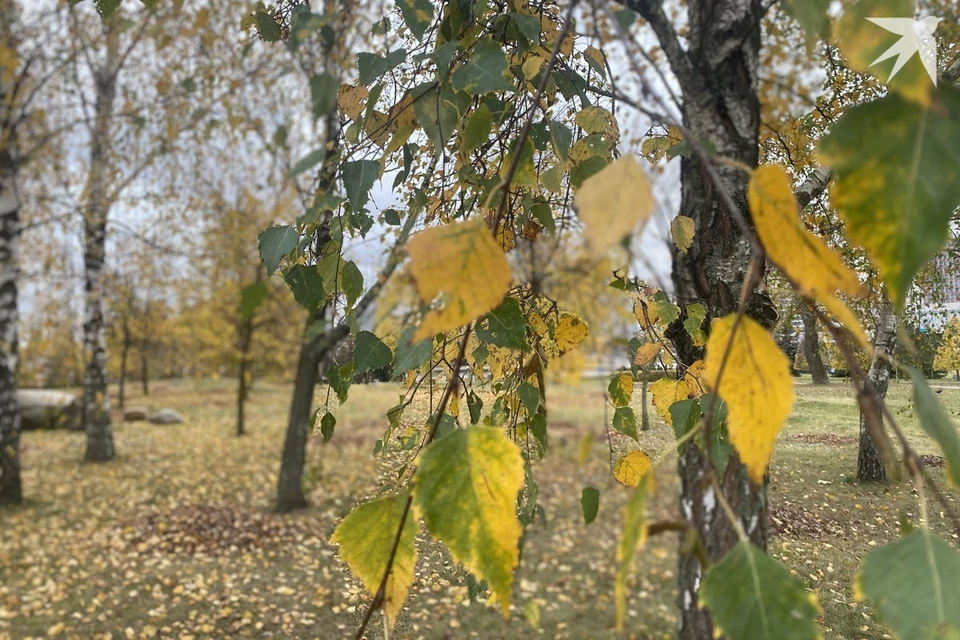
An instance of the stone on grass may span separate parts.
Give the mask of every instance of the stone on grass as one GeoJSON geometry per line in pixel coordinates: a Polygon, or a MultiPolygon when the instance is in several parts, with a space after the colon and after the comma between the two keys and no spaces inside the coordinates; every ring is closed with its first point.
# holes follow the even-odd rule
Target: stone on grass
{"type": "Polygon", "coordinates": [[[167,425],[172,424],[180,424],[184,422],[182,415],[178,412],[169,408],[164,408],[155,412],[148,417],[149,423],[167,425]]]}
{"type": "Polygon", "coordinates": [[[78,430],[82,428],[82,408],[80,398],[72,393],[62,391],[45,389],[17,389],[16,394],[16,400],[21,419],[21,430],[64,428],[70,430],[78,430]]]}
{"type": "Polygon", "coordinates": [[[138,406],[132,406],[125,409],[123,413],[123,419],[128,422],[141,421],[148,419],[149,412],[146,407],[138,406]]]}

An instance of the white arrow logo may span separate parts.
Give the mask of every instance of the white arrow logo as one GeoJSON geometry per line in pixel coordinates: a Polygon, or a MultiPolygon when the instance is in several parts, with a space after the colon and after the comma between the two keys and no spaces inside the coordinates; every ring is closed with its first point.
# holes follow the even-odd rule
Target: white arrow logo
{"type": "Polygon", "coordinates": [[[898,56],[888,80],[888,83],[915,53],[919,53],[921,61],[935,86],[937,82],[937,59],[936,42],[933,34],[943,18],[933,17],[927,17],[919,21],[908,18],[866,18],[889,32],[903,36],[869,66],[875,65],[892,57],[898,56]]]}

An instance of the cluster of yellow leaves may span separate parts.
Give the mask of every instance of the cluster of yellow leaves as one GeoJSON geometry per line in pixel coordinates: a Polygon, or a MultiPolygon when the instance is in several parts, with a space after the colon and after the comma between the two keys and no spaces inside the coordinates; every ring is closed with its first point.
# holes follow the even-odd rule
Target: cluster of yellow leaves
{"type": "Polygon", "coordinates": [[[853,311],[837,296],[838,291],[853,296],[861,295],[864,290],[855,272],[845,265],[839,253],[829,248],[823,240],[803,228],[789,178],[782,166],[768,165],[757,169],[751,178],[748,189],[749,204],[758,235],[767,253],[793,283],[802,295],[812,301],[820,302],[834,318],[840,321],[864,347],[870,344],[853,311]]]}

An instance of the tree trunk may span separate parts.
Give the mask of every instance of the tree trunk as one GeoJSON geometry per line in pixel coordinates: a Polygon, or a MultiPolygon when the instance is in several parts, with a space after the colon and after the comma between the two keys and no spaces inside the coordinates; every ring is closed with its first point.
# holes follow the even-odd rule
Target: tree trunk
{"type": "Polygon", "coordinates": [[[640,373],[642,377],[641,384],[641,431],[648,431],[650,427],[647,402],[647,398],[649,379],[649,375],[645,370],[640,373]]]}
{"type": "MultiPolygon", "coordinates": [[[[681,89],[685,126],[702,142],[716,146],[716,154],[753,168],[758,164],[760,107],[756,92],[763,3],[759,0],[688,0],[689,23],[685,50],[661,3],[653,0],[630,0],[627,5],[639,11],[655,31],[681,89]]],[[[751,262],[751,249],[698,158],[682,158],[680,214],[694,218],[697,232],[692,246],[686,254],[672,247],[672,279],[680,306],[700,302],[707,310],[706,327],[712,319],[736,312],[741,287],[751,262]]],[[[677,464],[681,482],[680,512],[697,534],[712,563],[722,558],[738,540],[735,530],[721,510],[705,468],[703,452],[691,441],[684,446],[677,464]]],[[[768,513],[765,487],[753,487],[736,455],[732,457],[719,483],[749,539],[761,549],[766,549],[768,513]]],[[[714,628],[709,610],[701,607],[698,592],[704,572],[696,555],[681,553],[678,572],[678,637],[682,640],[713,640],[714,628]]],[[[742,212],[748,213],[745,192],[748,175],[730,164],[714,164],[724,191],[730,194],[742,212]]],[[[680,364],[688,366],[703,356],[703,348],[695,346],[679,321],[669,326],[667,334],[677,348],[680,364]]],[[[747,312],[769,329],[777,316],[768,296],[751,294],[747,312]]]]}
{"type": "MultiPolygon", "coordinates": [[[[302,478],[305,465],[307,439],[311,428],[310,419],[313,414],[313,398],[318,375],[318,367],[325,351],[319,348],[322,336],[318,336],[307,343],[303,343],[301,347],[290,408],[281,464],[276,510],[283,513],[307,506],[307,502],[303,493],[302,478]]],[[[317,319],[322,317],[322,311],[309,317],[305,330],[317,319]]]]}
{"type": "Polygon", "coordinates": [[[125,408],[125,384],[127,375],[127,365],[129,352],[132,343],[132,339],[129,327],[129,317],[125,315],[122,328],[123,334],[123,339],[118,386],[118,404],[120,409],[125,408]]]}
{"type": "Polygon", "coordinates": [[[247,374],[248,368],[250,363],[249,358],[249,353],[254,329],[253,314],[246,319],[241,327],[240,344],[240,356],[238,376],[237,417],[236,432],[237,436],[242,436],[245,432],[245,404],[248,395],[247,374]]]}
{"type": "Polygon", "coordinates": [[[115,455],[107,384],[105,326],[104,322],[106,225],[110,205],[108,190],[110,175],[110,130],[116,96],[118,63],[119,32],[111,20],[106,20],[106,45],[103,65],[94,71],[94,80],[96,88],[95,119],[91,132],[90,171],[87,189],[88,197],[84,213],[84,266],[86,302],[84,328],[84,355],[86,367],[84,381],[84,424],[87,435],[86,460],[91,461],[110,461],[115,455]]]}
{"type": "Polygon", "coordinates": [[[822,359],[819,340],[816,314],[804,303],[800,308],[800,313],[803,325],[804,335],[802,347],[814,385],[827,385],[830,381],[827,369],[822,359]]]}
{"type": "MultiPolygon", "coordinates": [[[[22,486],[20,473],[19,444],[20,419],[16,399],[16,379],[19,360],[17,326],[17,245],[20,228],[19,219],[20,201],[17,182],[19,160],[14,141],[6,124],[10,122],[10,102],[15,79],[8,73],[0,73],[0,146],[0,233],[0,505],[22,503],[22,486]]],[[[15,9],[11,0],[0,0],[0,32],[5,43],[11,43],[12,22],[15,9]]]]}
{"type": "Polygon", "coordinates": [[[145,349],[145,340],[143,345],[141,347],[141,380],[142,392],[144,396],[149,396],[149,364],[145,349]]]}
{"type": "MultiPolygon", "coordinates": [[[[896,346],[897,318],[890,302],[884,299],[874,341],[875,353],[867,377],[867,384],[872,386],[879,402],[883,403],[888,389],[891,370],[888,360],[884,356],[892,355],[896,346]]],[[[860,415],[857,479],[862,482],[885,482],[887,478],[886,470],[879,449],[867,429],[865,418],[862,411],[860,415]]]]}

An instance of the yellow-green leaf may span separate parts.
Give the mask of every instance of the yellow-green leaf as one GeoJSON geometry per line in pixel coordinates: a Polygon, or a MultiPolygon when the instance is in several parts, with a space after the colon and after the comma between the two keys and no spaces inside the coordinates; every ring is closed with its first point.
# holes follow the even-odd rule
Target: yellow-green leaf
{"type": "Polygon", "coordinates": [[[634,387],[634,380],[632,375],[628,372],[620,372],[612,377],[608,387],[608,392],[610,399],[614,406],[618,408],[629,406],[631,401],[634,387]]]}
{"type": "Polygon", "coordinates": [[[512,274],[506,257],[483,222],[479,219],[426,229],[413,236],[408,243],[408,252],[411,258],[410,271],[416,283],[418,292],[424,303],[430,304],[437,296],[441,296],[441,308],[431,310],[424,317],[414,337],[417,340],[456,328],[488,312],[499,304],[510,285],[512,274]]]}
{"type": "Polygon", "coordinates": [[[688,216],[678,215],[671,223],[671,233],[675,244],[681,252],[686,253],[692,245],[695,232],[695,221],[688,216]]]}
{"type": "Polygon", "coordinates": [[[618,631],[622,631],[625,617],[626,605],[627,584],[637,550],[643,546],[647,537],[646,501],[649,482],[646,476],[637,486],[630,500],[624,508],[624,521],[623,530],[619,539],[616,553],[617,569],[615,588],[616,614],[616,623],[618,631]]]}
{"type": "Polygon", "coordinates": [[[795,399],[789,361],[779,348],[769,332],[749,317],[742,317],[734,335],[732,331],[737,317],[733,314],[714,321],[708,343],[703,377],[708,387],[718,392],[728,406],[728,434],[754,484],[761,484],[773,450],[775,440],[791,410],[795,399]],[[720,371],[732,334],[733,340],[720,378],[720,371]]]}
{"type": "Polygon", "coordinates": [[[610,141],[614,142],[619,139],[619,128],[616,120],[612,113],[602,107],[596,106],[587,106],[575,115],[575,123],[582,128],[587,134],[600,134],[610,141]]]}
{"type": "Polygon", "coordinates": [[[633,487],[637,486],[645,475],[646,476],[652,467],[652,462],[647,454],[640,450],[636,450],[628,453],[621,458],[616,464],[614,468],[614,476],[617,481],[626,486],[633,487]]]}
{"type": "Polygon", "coordinates": [[[509,615],[512,573],[519,561],[518,543],[523,529],[516,515],[516,501],[524,480],[523,460],[519,448],[498,428],[470,427],[465,429],[457,429],[433,443],[425,449],[414,479],[414,500],[431,535],[445,543],[454,559],[462,564],[480,580],[486,580],[501,605],[505,618],[509,615]]]}
{"type": "MultiPolygon", "coordinates": [[[[376,595],[382,579],[407,501],[407,492],[375,500],[358,506],[338,525],[330,539],[332,543],[340,545],[340,557],[360,580],[371,595],[376,595]]],[[[391,627],[405,602],[410,588],[414,581],[414,571],[417,555],[415,541],[417,530],[416,518],[408,513],[385,587],[383,609],[391,627]]]]}
{"type": "Polygon", "coordinates": [[[577,192],[575,199],[578,215],[586,228],[584,235],[592,250],[601,254],[630,234],[639,224],[645,224],[655,209],[654,202],[646,175],[633,156],[623,156],[586,180],[577,192]]]}
{"type": "Polygon", "coordinates": [[[864,290],[856,273],[845,264],[840,254],[829,247],[822,239],[807,231],[800,223],[798,210],[787,172],[778,165],[766,165],[755,170],[749,184],[748,195],[751,212],[759,237],[766,251],[799,289],[800,293],[810,299],[823,303],[838,320],[842,321],[863,346],[867,346],[869,342],[859,322],[843,301],[835,297],[838,291],[853,296],[863,295],[864,290]]]}
{"type": "Polygon", "coordinates": [[[654,406],[659,416],[668,424],[672,425],[672,417],[668,408],[674,403],[687,399],[690,393],[690,388],[686,381],[663,378],[653,383],[649,386],[649,392],[651,393],[654,406]]]}

